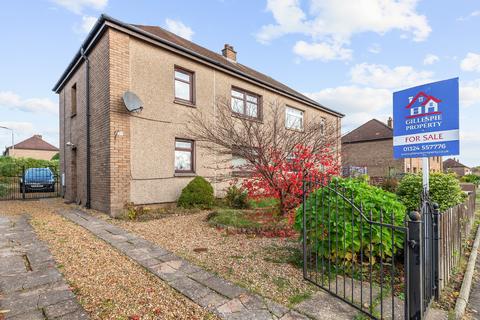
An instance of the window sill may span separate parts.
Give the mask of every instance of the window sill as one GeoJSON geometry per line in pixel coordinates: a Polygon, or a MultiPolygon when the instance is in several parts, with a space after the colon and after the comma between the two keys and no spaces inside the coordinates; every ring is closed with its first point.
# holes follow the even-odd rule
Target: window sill
{"type": "Polygon", "coordinates": [[[233,117],[246,120],[252,121],[260,123],[263,123],[263,120],[261,118],[257,118],[246,116],[245,115],[233,112],[232,113],[232,117],[233,117]]]}
{"type": "Polygon", "coordinates": [[[174,175],[174,177],[194,177],[198,175],[194,172],[175,172],[174,175]]]}
{"type": "Polygon", "coordinates": [[[231,174],[234,177],[251,177],[253,173],[252,171],[232,171],[231,174]]]}
{"type": "Polygon", "coordinates": [[[182,100],[176,99],[174,99],[173,103],[183,105],[189,107],[196,108],[196,107],[195,103],[193,103],[189,101],[182,100]]]}
{"type": "Polygon", "coordinates": [[[304,131],[303,127],[302,129],[298,129],[285,127],[285,129],[291,131],[301,133],[305,132],[304,131]]]}

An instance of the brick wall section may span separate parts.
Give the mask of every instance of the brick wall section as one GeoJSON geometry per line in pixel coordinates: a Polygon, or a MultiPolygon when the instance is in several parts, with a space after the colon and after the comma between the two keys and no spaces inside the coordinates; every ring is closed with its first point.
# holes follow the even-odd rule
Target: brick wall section
{"type": "MultiPolygon", "coordinates": [[[[65,200],[86,205],[86,131],[85,64],[82,64],[74,73],[59,93],[60,117],[60,163],[61,173],[65,173],[65,191],[64,196],[65,200]],[[71,93],[73,84],[76,84],[77,98],[77,110],[76,115],[72,116],[72,104],[71,93]],[[75,150],[65,145],[68,141],[75,145],[75,150]]],[[[90,119],[91,129],[90,133],[91,143],[91,203],[93,208],[109,212],[109,195],[108,191],[109,179],[109,143],[108,139],[109,119],[108,105],[109,100],[108,91],[109,84],[108,33],[106,33],[88,55],[90,62],[90,119]]]]}
{"type": "Polygon", "coordinates": [[[90,68],[90,126],[91,186],[91,207],[106,212],[110,212],[110,196],[109,192],[110,176],[109,148],[110,144],[109,138],[110,120],[109,106],[110,100],[109,93],[110,81],[109,76],[110,72],[109,67],[109,32],[107,31],[91,53],[89,54],[90,68]]]}
{"type": "Polygon", "coordinates": [[[404,172],[404,164],[403,160],[395,160],[393,157],[392,139],[387,140],[381,140],[364,142],[347,144],[342,144],[342,165],[347,166],[367,167],[367,174],[372,177],[381,176],[388,176],[389,171],[389,167],[394,169],[398,174],[404,172]]]}
{"type": "Polygon", "coordinates": [[[130,167],[130,116],[127,112],[122,99],[122,94],[130,88],[129,36],[114,30],[109,30],[110,58],[110,136],[110,209],[111,216],[116,216],[123,211],[125,203],[130,201],[130,182],[131,178],[130,167]],[[118,132],[123,132],[123,136],[118,134],[118,132]]]}

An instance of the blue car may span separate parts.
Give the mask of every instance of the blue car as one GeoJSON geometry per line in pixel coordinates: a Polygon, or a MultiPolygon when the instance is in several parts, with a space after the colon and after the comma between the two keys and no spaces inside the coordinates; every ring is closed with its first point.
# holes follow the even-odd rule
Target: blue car
{"type": "Polygon", "coordinates": [[[55,177],[50,168],[30,168],[25,171],[24,178],[20,178],[20,189],[25,188],[25,192],[33,192],[38,191],[55,192],[55,177]]]}

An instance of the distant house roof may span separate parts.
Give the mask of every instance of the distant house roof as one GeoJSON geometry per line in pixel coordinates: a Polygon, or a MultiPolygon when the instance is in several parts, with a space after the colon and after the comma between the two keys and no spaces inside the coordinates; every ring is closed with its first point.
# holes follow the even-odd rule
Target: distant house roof
{"type": "Polygon", "coordinates": [[[449,158],[443,162],[443,166],[444,170],[451,168],[469,168],[469,167],[461,163],[454,158],[449,158]]]}
{"type": "MultiPolygon", "coordinates": [[[[189,56],[220,69],[227,71],[278,91],[280,93],[302,101],[318,109],[322,110],[339,117],[343,117],[343,114],[324,106],[316,101],[294,90],[282,83],[264,74],[250,68],[240,63],[227,60],[224,56],[196,44],[164,29],[157,26],[152,26],[128,24],[103,14],[102,14],[82,45],[86,53],[90,50],[96,40],[100,38],[96,35],[103,31],[105,24],[109,27],[116,28],[139,38],[147,38],[164,47],[169,48],[179,54],[189,56]]],[[[72,73],[81,63],[81,50],[79,50],[52,90],[58,93],[72,73]]]]}
{"type": "Polygon", "coordinates": [[[342,143],[354,143],[359,142],[380,140],[391,139],[393,138],[393,129],[384,123],[376,119],[372,119],[364,124],[348,133],[342,137],[342,143]]]}
{"type": "MultiPolygon", "coordinates": [[[[35,150],[54,151],[59,151],[59,149],[51,144],[43,140],[41,135],[35,135],[14,145],[14,149],[24,149],[35,150]]],[[[12,147],[11,146],[6,149],[11,149],[12,147]]]]}

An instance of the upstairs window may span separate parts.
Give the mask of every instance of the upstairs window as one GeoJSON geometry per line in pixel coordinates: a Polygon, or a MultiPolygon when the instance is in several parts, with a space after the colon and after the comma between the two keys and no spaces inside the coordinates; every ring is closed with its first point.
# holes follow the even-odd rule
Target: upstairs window
{"type": "Polygon", "coordinates": [[[303,130],[304,111],[295,108],[289,107],[287,105],[286,110],[285,123],[285,127],[288,129],[299,130],[303,130]]]}
{"type": "Polygon", "coordinates": [[[175,173],[194,173],[194,141],[190,140],[182,139],[175,139],[175,173]]]}
{"type": "Polygon", "coordinates": [[[71,116],[75,116],[77,112],[77,91],[76,82],[71,88],[71,116]]]}
{"type": "Polygon", "coordinates": [[[260,119],[260,96],[257,95],[238,88],[232,88],[231,93],[231,104],[232,112],[238,115],[251,118],[260,119]]]}
{"type": "Polygon", "coordinates": [[[192,104],[194,104],[194,73],[190,71],[177,67],[176,66],[174,71],[175,93],[175,100],[192,104]]]}

